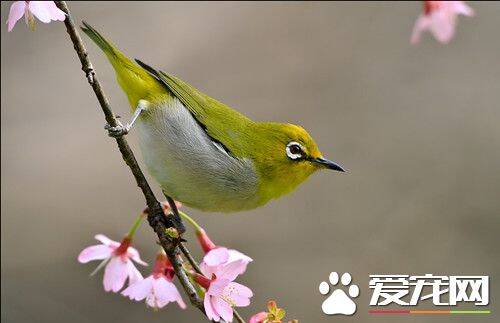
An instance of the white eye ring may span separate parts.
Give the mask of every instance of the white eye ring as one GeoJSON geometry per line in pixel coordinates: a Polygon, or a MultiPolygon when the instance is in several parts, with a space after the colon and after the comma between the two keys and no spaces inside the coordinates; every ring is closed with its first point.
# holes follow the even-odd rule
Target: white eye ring
{"type": "Polygon", "coordinates": [[[288,143],[286,147],[286,153],[289,158],[293,160],[297,160],[303,158],[303,149],[301,145],[298,143],[293,141],[289,143],[288,143]],[[299,153],[295,153],[291,151],[291,147],[294,147],[292,146],[297,146],[300,148],[300,152],[299,153]]]}

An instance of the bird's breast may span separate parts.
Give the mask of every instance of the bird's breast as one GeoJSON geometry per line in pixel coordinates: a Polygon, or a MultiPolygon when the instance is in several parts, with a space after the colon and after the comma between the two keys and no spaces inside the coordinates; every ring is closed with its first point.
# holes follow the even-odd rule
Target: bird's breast
{"type": "Polygon", "coordinates": [[[258,189],[258,178],[253,163],[250,159],[234,157],[226,152],[211,139],[180,101],[175,98],[153,105],[141,114],[136,127],[143,158],[151,175],[157,180],[165,193],[189,206],[203,210],[229,212],[254,208],[259,204],[258,189]]]}

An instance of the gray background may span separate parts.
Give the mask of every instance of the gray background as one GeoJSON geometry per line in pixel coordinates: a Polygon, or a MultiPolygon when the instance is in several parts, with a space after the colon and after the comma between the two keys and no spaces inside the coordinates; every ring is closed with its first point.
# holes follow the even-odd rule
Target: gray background
{"type": "MultiPolygon", "coordinates": [[[[422,6],[418,3],[69,3],[76,19],[87,19],[128,54],[174,74],[255,119],[299,123],[311,132],[326,155],[349,168],[349,174],[323,172],[314,176],[293,193],[256,210],[233,215],[207,214],[188,209],[220,244],[237,248],[256,259],[241,280],[256,292],[251,308],[240,310],[245,316],[263,309],[267,298],[274,298],[301,322],[472,322],[492,322],[498,320],[500,199],[500,55],[500,5],[496,3],[471,3],[477,17],[460,19],[456,38],[445,47],[426,35],[419,46],[409,45],[410,30],[422,6]],[[369,297],[368,275],[379,273],[491,275],[490,316],[474,317],[374,317],[367,314],[369,297]],[[332,270],[350,272],[361,289],[356,316],[351,317],[326,317],[319,308],[323,299],[317,288],[332,270]]],[[[2,322],[197,322],[203,320],[193,308],[182,312],[174,304],[159,312],[148,311],[144,305],[103,291],[100,276],[88,278],[96,263],[79,265],[75,258],[82,248],[94,243],[93,234],[101,232],[119,240],[145,203],[113,142],[103,132],[103,118],[95,98],[87,84],[62,24],[38,25],[34,34],[21,21],[9,35],[2,22],[1,93],[2,165],[1,196],[2,322]]],[[[84,38],[103,85],[116,112],[129,119],[127,101],[115,81],[111,67],[94,45],[84,38]]],[[[152,263],[156,248],[151,230],[143,225],[135,241],[144,258],[152,263]]],[[[2,3],[1,22],[6,21],[9,3],[2,3]]],[[[187,235],[191,246],[200,254],[191,234],[187,235]]],[[[136,149],[134,131],[128,138],[136,149]]]]}

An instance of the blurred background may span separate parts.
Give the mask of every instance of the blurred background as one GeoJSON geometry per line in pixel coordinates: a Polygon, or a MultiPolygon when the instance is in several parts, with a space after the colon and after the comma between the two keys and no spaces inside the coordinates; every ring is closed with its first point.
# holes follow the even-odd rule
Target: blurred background
{"type": "MultiPolygon", "coordinates": [[[[455,40],[443,46],[426,34],[419,46],[409,45],[410,32],[421,9],[421,3],[315,3],[155,3],[70,3],[75,20],[85,19],[109,37],[127,54],[180,77],[253,119],[297,123],[308,129],[326,155],[349,169],[347,174],[324,172],[313,176],[293,193],[256,210],[232,215],[208,214],[186,208],[208,231],[217,243],[243,251],[255,259],[239,281],[251,287],[255,294],[251,307],[239,310],[246,317],[264,309],[267,299],[276,299],[292,318],[305,322],[472,322],[497,322],[500,263],[500,87],[499,3],[470,3],[476,12],[475,18],[460,18],[455,40]],[[369,316],[369,274],[427,274],[453,275],[490,275],[490,316],[369,316]],[[357,312],[353,317],[323,315],[318,285],[333,271],[350,272],[361,291],[357,312]]],[[[75,260],[81,249],[96,242],[92,236],[101,232],[118,241],[146,203],[112,140],[105,135],[103,117],[95,97],[83,75],[62,23],[38,24],[36,32],[31,32],[21,20],[10,34],[1,26],[1,262],[1,288],[2,322],[203,322],[198,310],[181,311],[173,304],[157,313],[120,296],[103,292],[101,274],[88,278],[97,263],[82,265],[75,260]]],[[[114,72],[97,48],[84,37],[96,71],[116,113],[129,120],[128,102],[115,81],[114,72]]],[[[152,263],[156,250],[154,233],[144,224],[134,240],[144,259],[152,263]]],[[[6,21],[10,3],[1,2],[1,22],[6,21]]],[[[188,243],[199,258],[200,252],[191,232],[188,243]]],[[[134,131],[127,137],[140,158],[134,131]]]]}

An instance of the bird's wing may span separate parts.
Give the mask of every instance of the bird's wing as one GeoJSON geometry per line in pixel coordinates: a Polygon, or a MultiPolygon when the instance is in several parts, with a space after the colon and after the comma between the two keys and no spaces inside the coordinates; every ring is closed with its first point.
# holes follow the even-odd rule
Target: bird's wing
{"type": "Polygon", "coordinates": [[[136,62],[166,87],[190,112],[193,117],[215,143],[219,144],[228,152],[238,156],[242,156],[241,152],[243,148],[241,144],[245,141],[248,131],[244,128],[253,122],[243,115],[224,104],[216,100],[201,92],[189,84],[172,75],[159,71],[144,63],[136,59],[136,62]]]}

